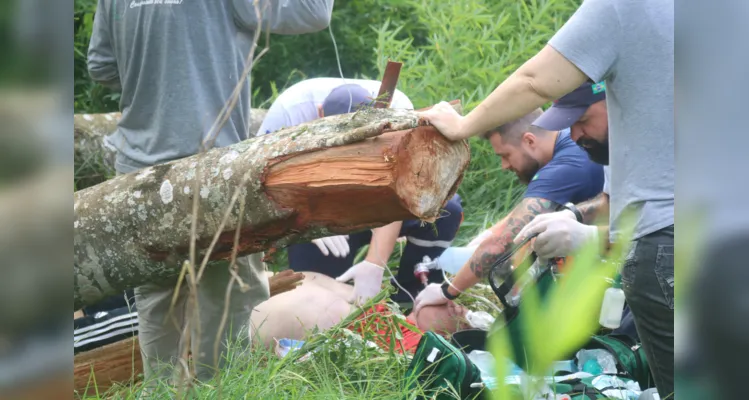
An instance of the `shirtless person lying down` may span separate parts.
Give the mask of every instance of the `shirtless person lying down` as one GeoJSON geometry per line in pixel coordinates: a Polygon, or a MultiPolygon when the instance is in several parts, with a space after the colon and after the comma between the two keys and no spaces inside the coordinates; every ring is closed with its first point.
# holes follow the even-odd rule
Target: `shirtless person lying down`
{"type": "MultiPolygon", "coordinates": [[[[321,330],[329,329],[346,317],[356,308],[346,300],[352,298],[354,287],[319,273],[303,272],[305,279],[296,289],[276,295],[256,307],[251,317],[251,324],[254,340],[271,350],[275,345],[275,341],[283,338],[304,340],[307,332],[312,331],[316,325],[321,330]]],[[[415,317],[412,313],[406,319],[422,331],[430,330],[443,334],[469,328],[464,316],[468,310],[461,306],[450,303],[445,305],[424,307],[415,317]]],[[[379,306],[373,312],[386,312],[385,307],[379,306]]]]}

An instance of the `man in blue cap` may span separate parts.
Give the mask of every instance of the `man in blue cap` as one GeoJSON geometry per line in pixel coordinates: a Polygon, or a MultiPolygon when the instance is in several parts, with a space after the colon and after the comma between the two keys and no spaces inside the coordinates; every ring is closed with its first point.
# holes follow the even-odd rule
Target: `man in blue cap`
{"type": "MultiPolygon", "coordinates": [[[[579,88],[557,100],[544,114],[534,121],[534,125],[547,129],[564,129],[569,127],[571,132],[571,138],[588,153],[589,158],[594,162],[603,165],[605,180],[603,190],[598,196],[585,202],[578,204],[577,209],[582,213],[585,224],[585,229],[589,229],[592,234],[598,235],[603,232],[602,238],[608,238],[608,218],[610,185],[608,123],[608,118],[606,102],[605,83],[601,82],[592,85],[588,83],[583,84],[579,88]],[[592,225],[596,221],[600,226],[592,225]]],[[[622,333],[639,339],[631,312],[626,304],[621,326],[614,333],[622,333]]]]}
{"type": "Polygon", "coordinates": [[[572,92],[553,102],[552,106],[540,117],[533,124],[539,127],[549,130],[571,129],[571,138],[587,151],[592,161],[602,165],[608,165],[608,120],[606,102],[605,82],[600,82],[593,84],[585,83],[572,92]]]}
{"type": "MultiPolygon", "coordinates": [[[[656,382],[660,382],[668,388],[673,387],[673,359],[674,340],[673,317],[673,247],[674,225],[669,225],[636,238],[621,270],[623,287],[631,314],[625,314],[625,319],[633,319],[636,326],[636,333],[642,341],[656,382]]],[[[518,234],[518,239],[539,232],[534,244],[534,249],[538,254],[553,255],[570,254],[588,241],[598,241],[606,249],[611,241],[609,232],[622,229],[614,225],[591,225],[604,222],[598,218],[608,216],[610,205],[610,196],[617,196],[610,189],[610,175],[622,172],[612,171],[605,167],[606,181],[603,193],[595,198],[577,205],[567,204],[565,210],[537,217],[518,234]]],[[[547,128],[569,126],[572,138],[588,152],[590,159],[608,166],[609,156],[609,136],[607,107],[605,99],[594,102],[596,86],[584,85],[562,98],[533,123],[547,128]]],[[[644,191],[639,196],[653,196],[639,205],[643,211],[638,223],[647,226],[662,218],[662,210],[647,203],[661,201],[660,197],[644,191]]],[[[630,325],[623,320],[621,329],[628,329],[627,333],[634,336],[630,325]]],[[[653,170],[653,179],[660,179],[659,171],[653,170]]]]}
{"type": "MultiPolygon", "coordinates": [[[[290,269],[300,272],[317,272],[333,277],[342,282],[354,281],[354,293],[349,302],[363,302],[380,292],[386,266],[398,238],[405,236],[406,242],[396,278],[397,282],[406,292],[401,289],[393,296],[393,300],[400,303],[410,303],[424,285],[414,276],[414,267],[427,256],[433,259],[439,257],[451,244],[462,221],[462,209],[460,197],[456,194],[446,205],[441,217],[433,224],[422,225],[418,220],[398,221],[379,228],[349,235],[341,235],[317,239],[311,242],[292,245],[288,249],[290,269]],[[357,250],[368,244],[369,248],[364,260],[354,265],[357,250]]],[[[381,81],[337,78],[314,78],[297,83],[283,92],[271,106],[257,134],[268,134],[285,127],[291,127],[323,117],[354,112],[361,108],[373,105],[381,85],[381,81]]],[[[390,108],[414,109],[411,101],[401,91],[395,90],[390,108]]],[[[428,278],[429,282],[443,282],[441,270],[430,270],[428,278]]]]}

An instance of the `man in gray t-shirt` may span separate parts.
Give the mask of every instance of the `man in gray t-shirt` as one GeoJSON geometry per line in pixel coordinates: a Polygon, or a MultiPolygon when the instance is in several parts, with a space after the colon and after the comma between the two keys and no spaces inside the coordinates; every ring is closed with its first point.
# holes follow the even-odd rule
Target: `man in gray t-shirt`
{"type": "MultiPolygon", "coordinates": [[[[211,127],[242,77],[257,28],[280,34],[301,34],[322,30],[329,25],[334,0],[259,0],[260,20],[252,0],[154,1],[131,0],[127,1],[99,0],[88,53],[88,70],[94,81],[121,90],[120,105],[122,115],[112,141],[117,150],[115,169],[121,174],[193,155],[201,149],[202,143],[218,147],[234,144],[249,137],[251,92],[249,77],[241,85],[237,103],[223,127],[212,137],[211,127]]],[[[198,379],[209,379],[224,360],[223,353],[228,339],[237,342],[247,338],[246,329],[252,308],[268,298],[269,290],[260,253],[237,259],[238,274],[251,289],[245,293],[237,283],[233,284],[229,304],[224,300],[231,276],[225,263],[207,268],[198,285],[197,293],[199,321],[191,326],[190,343],[198,379]],[[229,312],[226,327],[219,333],[225,307],[229,312]],[[219,354],[213,353],[217,335],[221,338],[219,354]]],[[[135,288],[140,345],[146,381],[159,377],[168,378],[179,357],[187,315],[187,291],[184,284],[179,293],[174,293],[175,281],[164,284],[151,283],[135,288]]]]}
{"type": "MultiPolygon", "coordinates": [[[[443,102],[420,115],[451,140],[465,139],[512,120],[573,91],[586,81],[604,81],[607,87],[608,124],[610,140],[610,219],[612,240],[622,239],[623,218],[630,210],[634,219],[634,242],[622,269],[623,288],[632,311],[661,397],[666,399],[673,391],[673,323],[674,293],[673,252],[674,196],[674,125],[673,120],[674,62],[674,0],[586,0],[540,52],[526,62],[464,118],[443,102]]],[[[534,233],[539,233],[533,247],[542,258],[568,255],[589,237],[579,234],[598,230],[581,229],[573,207],[569,209],[535,218],[518,235],[517,242],[534,233]]],[[[576,142],[581,138],[590,139],[585,131],[573,131],[571,135],[576,142]]],[[[458,295],[448,288],[448,297],[458,295]]]]}

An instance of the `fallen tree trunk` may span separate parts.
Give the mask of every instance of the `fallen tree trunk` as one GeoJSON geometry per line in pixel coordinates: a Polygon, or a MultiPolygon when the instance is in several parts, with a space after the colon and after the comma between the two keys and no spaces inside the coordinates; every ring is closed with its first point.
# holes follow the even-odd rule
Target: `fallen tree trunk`
{"type": "MultiPolygon", "coordinates": [[[[76,189],[80,190],[100,183],[115,175],[114,165],[115,157],[115,149],[103,139],[116,130],[121,114],[120,112],[98,114],[74,114],[74,165],[76,189]]],[[[267,110],[252,108],[251,115],[250,137],[255,135],[267,113],[267,110]]]]}
{"type": "Polygon", "coordinates": [[[331,235],[350,233],[406,219],[436,220],[442,207],[456,191],[471,156],[467,141],[450,142],[431,126],[421,126],[416,112],[407,110],[370,109],[351,114],[328,117],[183,159],[115,177],[98,185],[76,192],[74,198],[74,305],[76,309],[95,303],[105,297],[142,284],[176,277],[190,254],[193,199],[198,203],[194,240],[198,263],[207,253],[210,260],[230,259],[234,245],[235,229],[241,232],[237,250],[240,256],[331,235]],[[230,202],[236,190],[239,201],[230,202]],[[216,244],[208,251],[217,232],[216,244]]]}

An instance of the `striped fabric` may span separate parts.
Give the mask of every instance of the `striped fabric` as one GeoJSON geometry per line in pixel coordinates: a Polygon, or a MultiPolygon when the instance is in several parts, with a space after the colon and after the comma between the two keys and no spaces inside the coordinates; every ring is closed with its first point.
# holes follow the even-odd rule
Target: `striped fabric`
{"type": "Polygon", "coordinates": [[[135,336],[138,332],[138,320],[137,311],[134,305],[130,307],[123,307],[111,310],[98,312],[93,315],[88,315],[74,320],[74,354],[90,350],[125,339],[135,336]]]}

